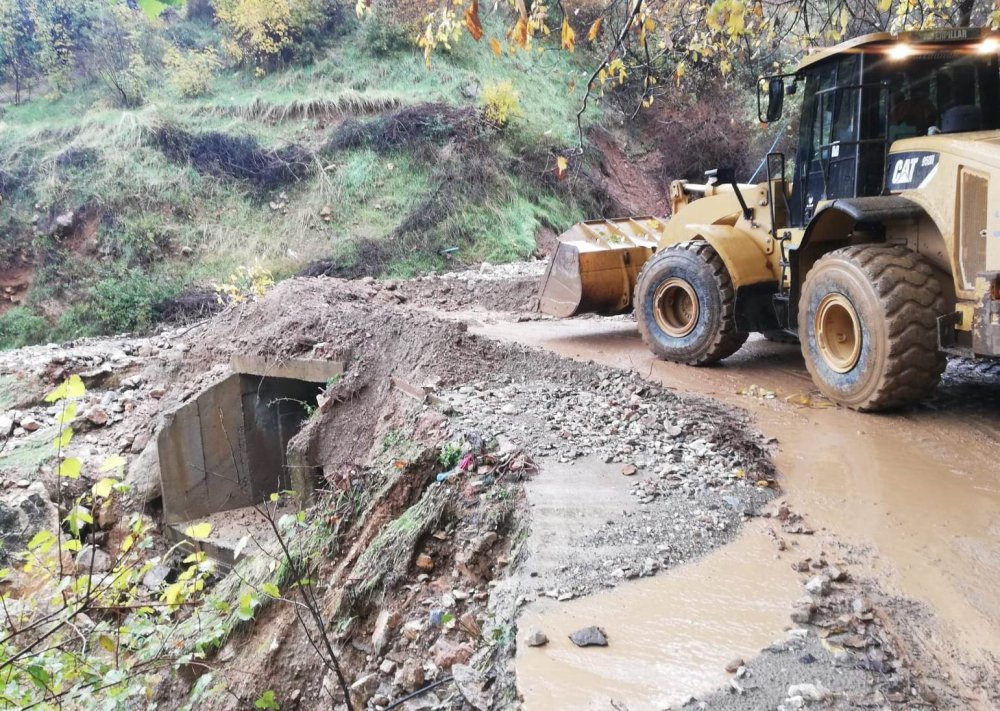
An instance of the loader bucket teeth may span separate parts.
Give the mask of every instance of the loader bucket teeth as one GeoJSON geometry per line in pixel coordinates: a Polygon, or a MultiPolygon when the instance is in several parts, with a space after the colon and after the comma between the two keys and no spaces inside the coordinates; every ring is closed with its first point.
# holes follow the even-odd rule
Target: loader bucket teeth
{"type": "Polygon", "coordinates": [[[612,315],[630,312],[632,305],[632,295],[639,272],[646,261],[654,252],[665,222],[651,217],[627,219],[581,222],[562,234],[542,281],[539,294],[539,310],[544,313],[563,318],[585,313],[612,315]]]}

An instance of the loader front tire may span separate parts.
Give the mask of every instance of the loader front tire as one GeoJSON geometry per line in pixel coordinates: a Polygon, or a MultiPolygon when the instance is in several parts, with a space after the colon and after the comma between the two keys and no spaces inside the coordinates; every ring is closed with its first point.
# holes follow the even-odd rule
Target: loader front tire
{"type": "Polygon", "coordinates": [[[637,279],[634,298],[637,322],[643,341],[659,358],[694,365],[704,365],[716,362],[736,352],[747,339],[748,333],[737,331],[734,311],[735,293],[729,274],[721,258],[710,244],[704,241],[689,241],[661,250],[647,261],[637,279]]]}
{"type": "Polygon", "coordinates": [[[821,392],[835,402],[860,411],[878,411],[900,407],[920,400],[936,387],[947,362],[937,346],[937,318],[948,311],[942,284],[932,267],[918,254],[903,246],[861,245],[835,250],[818,260],[807,275],[798,305],[799,333],[806,366],[821,392]]]}

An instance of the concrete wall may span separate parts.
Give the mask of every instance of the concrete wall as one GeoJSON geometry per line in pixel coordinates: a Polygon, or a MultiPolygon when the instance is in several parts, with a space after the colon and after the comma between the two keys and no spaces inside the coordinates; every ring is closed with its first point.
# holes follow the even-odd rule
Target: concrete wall
{"type": "Polygon", "coordinates": [[[245,507],[265,500],[269,494],[290,487],[286,456],[288,442],[300,428],[306,414],[303,402],[315,405],[319,384],[295,379],[234,374],[207,389],[196,399],[171,413],[157,438],[165,522],[169,524],[193,520],[218,512],[245,507]]]}

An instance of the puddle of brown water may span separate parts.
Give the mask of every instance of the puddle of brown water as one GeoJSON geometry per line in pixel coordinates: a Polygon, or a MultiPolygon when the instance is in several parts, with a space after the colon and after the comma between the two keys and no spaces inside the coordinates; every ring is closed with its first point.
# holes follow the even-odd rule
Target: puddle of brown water
{"type": "Polygon", "coordinates": [[[783,396],[810,392],[812,387],[796,348],[754,341],[720,367],[696,369],[655,360],[641,342],[632,323],[587,318],[583,320],[477,324],[472,330],[485,335],[543,347],[563,355],[630,369],[678,390],[708,395],[751,411],[764,435],[777,437],[781,446],[776,458],[783,486],[796,509],[804,512],[814,526],[826,527],[843,540],[872,548],[872,555],[858,564],[868,567],[899,594],[925,602],[934,613],[939,639],[929,640],[939,657],[957,649],[974,662],[983,660],[982,652],[1000,653],[1000,597],[995,585],[1000,574],[1000,404],[988,390],[967,407],[961,400],[948,403],[941,411],[921,410],[892,415],[864,415],[841,409],[815,410],[783,403],[783,396]],[[751,384],[776,391],[777,399],[760,400],[735,394],[751,384]]]}
{"type": "Polygon", "coordinates": [[[736,541],[697,561],[656,577],[633,582],[587,598],[560,603],[545,599],[528,606],[518,621],[522,636],[533,626],[545,632],[551,642],[537,649],[519,643],[515,667],[526,710],[609,708],[609,699],[623,702],[632,711],[656,710],[684,701],[692,695],[711,691],[727,682],[726,664],[735,657],[753,658],[762,648],[782,637],[792,603],[801,596],[800,582],[786,560],[779,560],[761,522],[750,522],[736,541]],[[569,633],[592,624],[604,628],[610,642],[607,648],[576,648],[568,638],[569,633]]]}

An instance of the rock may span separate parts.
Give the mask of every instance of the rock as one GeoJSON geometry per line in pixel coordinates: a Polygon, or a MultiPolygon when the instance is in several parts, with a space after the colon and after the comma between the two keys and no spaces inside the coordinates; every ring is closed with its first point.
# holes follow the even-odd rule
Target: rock
{"type": "Polygon", "coordinates": [[[815,595],[825,596],[829,594],[831,590],[831,582],[829,577],[824,574],[815,575],[806,582],[805,587],[808,592],[815,595]]]}
{"type": "Polygon", "coordinates": [[[490,680],[473,668],[464,664],[454,664],[451,671],[456,688],[468,704],[478,711],[486,711],[493,708],[493,694],[490,680]]]}
{"type": "Polygon", "coordinates": [[[162,493],[157,443],[155,439],[147,444],[140,455],[129,464],[124,482],[131,487],[130,496],[134,498],[137,502],[148,503],[160,497],[162,493]]]}
{"type": "Polygon", "coordinates": [[[746,664],[742,658],[735,658],[727,664],[725,668],[726,672],[731,673],[736,673],[738,669],[744,666],[746,664]]]}
{"type": "Polygon", "coordinates": [[[94,406],[87,411],[85,415],[86,420],[95,426],[102,427],[107,424],[110,418],[108,412],[103,408],[99,406],[94,406]]]}
{"type": "Polygon", "coordinates": [[[450,669],[455,664],[464,664],[471,658],[474,651],[471,645],[464,642],[458,643],[450,640],[442,636],[432,646],[430,650],[434,663],[440,668],[444,670],[450,669]]]}
{"type": "Polygon", "coordinates": [[[20,426],[27,432],[33,432],[39,430],[43,425],[35,418],[31,416],[24,416],[20,422],[20,426]]]}
{"type": "Polygon", "coordinates": [[[165,395],[167,391],[167,387],[163,385],[157,385],[150,389],[149,396],[155,399],[161,399],[165,395]]]}
{"type": "Polygon", "coordinates": [[[6,415],[4,415],[0,417],[0,438],[6,438],[10,436],[14,428],[14,419],[6,415]]]}
{"type": "Polygon", "coordinates": [[[391,612],[387,609],[382,609],[377,617],[372,635],[372,643],[373,653],[377,655],[382,655],[389,644],[392,631],[398,624],[399,620],[399,613],[394,611],[391,612]]]}
{"type": "Polygon", "coordinates": [[[416,659],[411,657],[406,660],[397,672],[393,683],[405,691],[414,691],[420,688],[424,685],[425,679],[424,671],[420,662],[416,659]]]}
{"type": "Polygon", "coordinates": [[[121,512],[117,502],[110,500],[105,500],[97,510],[94,517],[98,528],[105,530],[112,529],[121,519],[121,512]]]}
{"type": "Polygon", "coordinates": [[[872,605],[871,601],[863,597],[852,600],[852,611],[857,615],[866,614],[872,610],[872,605]]]}
{"type": "Polygon", "coordinates": [[[847,579],[847,573],[838,566],[829,566],[825,574],[834,582],[841,582],[847,579]]]}
{"type": "Polygon", "coordinates": [[[633,476],[637,473],[638,469],[634,464],[628,464],[623,467],[621,471],[622,475],[627,476],[633,476]]]}
{"type": "Polygon", "coordinates": [[[0,498],[0,563],[7,565],[11,563],[13,555],[23,550],[32,537],[42,529],[52,527],[57,519],[57,513],[54,505],[49,499],[47,491],[41,482],[28,482],[26,486],[4,493],[0,498]]]}
{"type": "Polygon", "coordinates": [[[415,564],[418,569],[426,571],[431,571],[434,567],[433,559],[429,555],[422,553],[417,556],[415,564]]]}
{"type": "Polygon", "coordinates": [[[378,675],[374,673],[370,673],[362,676],[352,683],[350,687],[350,691],[352,699],[357,706],[364,707],[368,701],[374,694],[378,687],[379,681],[378,675]]]}
{"type": "Polygon", "coordinates": [[[608,646],[608,640],[605,632],[600,628],[596,626],[591,626],[579,630],[569,635],[570,640],[578,647],[597,646],[608,646]]]}
{"type": "Polygon", "coordinates": [[[792,685],[788,687],[788,698],[800,697],[807,702],[821,702],[826,700],[831,697],[831,692],[822,685],[807,683],[792,685]]]}
{"type": "Polygon", "coordinates": [[[63,237],[67,236],[71,233],[74,220],[74,212],[70,210],[55,217],[53,221],[51,230],[53,234],[59,237],[63,237]]]}
{"type": "Polygon", "coordinates": [[[149,590],[157,590],[167,581],[171,574],[172,570],[167,566],[158,564],[153,566],[143,577],[142,581],[142,585],[149,590]]]}
{"type": "Polygon", "coordinates": [[[525,638],[525,644],[530,647],[538,647],[546,645],[549,641],[548,637],[541,631],[537,629],[531,629],[525,638]]]}
{"type": "Polygon", "coordinates": [[[379,670],[382,674],[389,675],[393,675],[397,668],[397,663],[390,659],[384,659],[380,665],[379,670]]]}
{"type": "Polygon", "coordinates": [[[111,556],[104,551],[91,545],[87,545],[77,555],[75,560],[76,570],[78,574],[101,573],[105,573],[111,570],[112,566],[111,556]]]}
{"type": "Polygon", "coordinates": [[[412,641],[418,638],[425,628],[424,622],[417,620],[412,620],[407,622],[402,626],[401,633],[408,640],[412,641]]]}
{"type": "Polygon", "coordinates": [[[798,624],[808,624],[815,610],[815,606],[810,599],[810,601],[800,601],[796,603],[790,616],[791,620],[798,624]]]}
{"type": "Polygon", "coordinates": [[[514,415],[519,412],[519,408],[515,404],[511,403],[507,403],[501,407],[501,413],[508,415],[514,415]]]}

